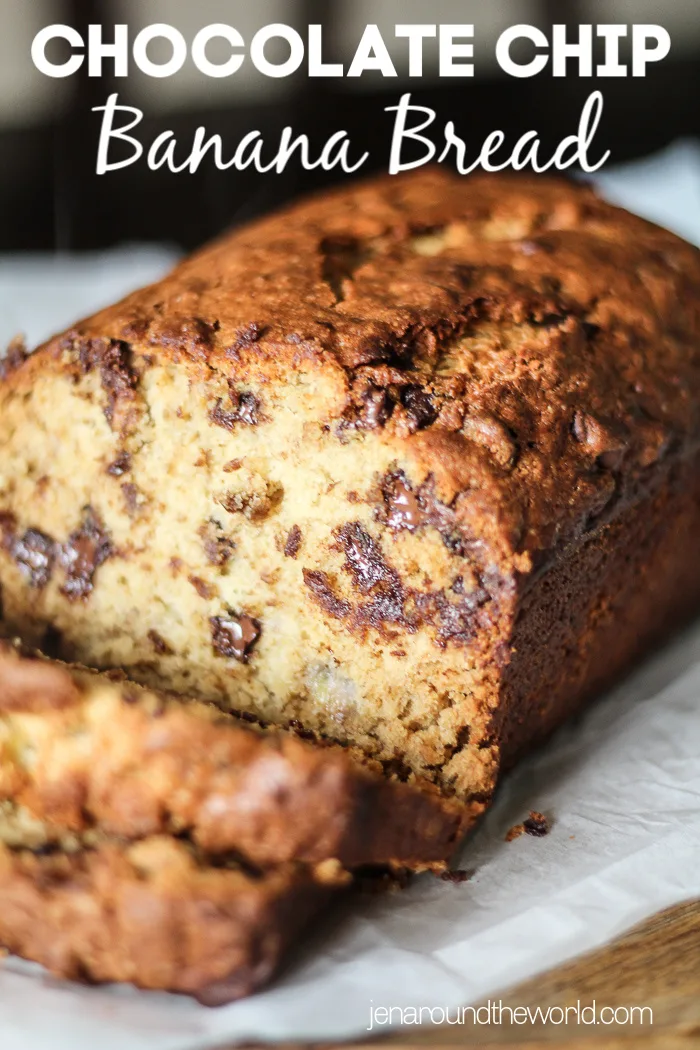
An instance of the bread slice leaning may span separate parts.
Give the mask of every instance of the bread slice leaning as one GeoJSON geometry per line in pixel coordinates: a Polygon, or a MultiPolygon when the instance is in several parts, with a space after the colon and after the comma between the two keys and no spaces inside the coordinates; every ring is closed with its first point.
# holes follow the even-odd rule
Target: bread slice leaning
{"type": "Polygon", "coordinates": [[[68,845],[94,828],[129,841],[162,834],[185,835],[211,856],[234,852],[250,863],[261,866],[334,859],[347,868],[369,865],[388,865],[417,869],[443,866],[456,847],[466,812],[463,804],[441,797],[432,785],[407,784],[383,774],[380,766],[363,764],[341,746],[307,742],[291,732],[265,729],[209,705],[136,686],[118,673],[101,674],[55,662],[22,649],[18,642],[0,640],[0,840],[15,846],[68,845]]]}
{"type": "Polygon", "coordinates": [[[270,979],[287,949],[313,915],[321,910],[332,893],[334,880],[325,878],[323,870],[291,865],[279,867],[265,873],[251,873],[232,862],[218,865],[185,843],[168,836],[155,836],[130,844],[106,840],[94,847],[40,854],[0,845],[0,941],[13,953],[44,965],[57,976],[94,982],[130,982],[144,989],[165,990],[193,995],[206,1005],[220,1005],[251,993],[270,979]]]}

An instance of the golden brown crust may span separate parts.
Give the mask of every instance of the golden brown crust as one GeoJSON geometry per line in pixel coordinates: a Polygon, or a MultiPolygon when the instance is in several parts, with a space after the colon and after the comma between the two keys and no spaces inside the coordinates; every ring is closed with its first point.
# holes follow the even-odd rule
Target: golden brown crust
{"type": "Polygon", "coordinates": [[[130,846],[108,841],[94,850],[43,855],[0,847],[0,943],[15,954],[40,963],[59,977],[97,982],[129,982],[140,987],[191,994],[207,1005],[219,1005],[249,994],[271,979],[284,953],[311,916],[320,911],[332,893],[332,886],[316,879],[312,869],[280,868],[262,875],[248,874],[236,867],[217,867],[193,854],[185,844],[166,837],[148,839],[130,846]]]}
{"type": "MultiPolygon", "coordinates": [[[[8,382],[23,386],[40,367],[101,373],[109,423],[128,431],[133,422],[144,367],[151,361],[173,360],[195,376],[210,370],[234,380],[274,382],[302,364],[337,376],[346,392],[336,425],[382,428],[436,473],[441,500],[456,505],[467,529],[476,512],[480,526],[490,527],[489,543],[509,552],[547,550],[580,531],[589,514],[613,513],[644,483],[647,472],[700,437],[700,365],[695,348],[700,337],[700,252],[673,235],[598,199],[591,189],[553,179],[499,176],[464,179],[433,168],[407,177],[379,179],[309,200],[227,236],[182,262],[167,278],[75,326],[13,369],[8,382]]],[[[264,419],[264,407],[219,404],[220,425],[264,419]]]]}
{"type": "Polygon", "coordinates": [[[204,704],[146,690],[115,675],[99,675],[44,659],[27,657],[16,643],[0,640],[0,797],[16,803],[46,825],[46,841],[100,827],[101,831],[131,839],[167,832],[189,834],[200,847],[213,854],[234,850],[258,865],[337,858],[343,865],[390,864],[415,868],[444,865],[454,851],[468,814],[462,804],[441,798],[432,785],[413,786],[385,777],[380,768],[366,769],[337,746],[308,743],[289,733],[262,730],[204,704]]]}

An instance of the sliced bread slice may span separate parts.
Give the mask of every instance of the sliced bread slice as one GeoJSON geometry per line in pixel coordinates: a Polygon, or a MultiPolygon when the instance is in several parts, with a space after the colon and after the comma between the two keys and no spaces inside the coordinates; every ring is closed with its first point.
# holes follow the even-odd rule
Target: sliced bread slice
{"type": "Polygon", "coordinates": [[[130,982],[142,988],[174,991],[193,995],[206,1005],[219,1005],[250,994],[271,978],[287,948],[312,916],[322,909],[339,881],[338,873],[325,867],[282,866],[263,873],[251,872],[228,860],[215,863],[188,844],[168,836],[155,836],[130,844],[106,840],[91,848],[50,851],[44,854],[0,845],[0,942],[13,953],[41,964],[57,976],[94,982],[130,982]]]}
{"type": "Polygon", "coordinates": [[[18,641],[0,641],[0,841],[25,843],[30,833],[33,845],[60,844],[95,827],[130,840],[158,834],[185,834],[210,855],[234,852],[257,865],[338,860],[343,866],[388,865],[415,869],[443,866],[455,849],[468,811],[462,803],[442,797],[432,784],[404,783],[339,745],[308,742],[289,730],[268,729],[219,710],[215,706],[138,686],[119,673],[99,673],[49,660],[22,648],[18,641]],[[2,820],[3,799],[13,818],[2,820]]]}

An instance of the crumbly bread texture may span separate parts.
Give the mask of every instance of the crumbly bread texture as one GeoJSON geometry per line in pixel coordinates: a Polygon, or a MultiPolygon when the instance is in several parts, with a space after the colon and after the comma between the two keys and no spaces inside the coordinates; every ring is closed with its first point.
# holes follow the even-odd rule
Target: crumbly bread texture
{"type": "Polygon", "coordinates": [[[168,990],[193,995],[206,1005],[219,1005],[252,993],[269,980],[289,945],[314,914],[319,913],[334,889],[321,872],[289,865],[260,874],[247,872],[234,862],[215,864],[184,843],[167,836],[158,836],[128,845],[111,840],[73,852],[36,853],[0,845],[0,942],[14,953],[40,963],[60,977],[97,982],[129,982],[146,989],[168,990]]]}
{"type": "Polygon", "coordinates": [[[361,765],[336,745],[314,745],[284,731],[268,731],[243,722],[209,705],[147,690],[116,675],[98,674],[25,654],[16,642],[0,641],[0,840],[12,846],[72,848],[86,836],[109,834],[132,840],[159,834],[186,835],[210,856],[234,852],[252,864],[265,866],[297,861],[312,863],[333,859],[346,866],[442,867],[455,849],[465,812],[457,801],[442,799],[434,786],[413,787],[361,765]]]}
{"type": "Polygon", "coordinates": [[[599,200],[589,188],[546,179],[458,178],[436,170],[381,180],[313,199],[226,237],[178,266],[168,278],[73,327],[27,358],[15,347],[0,387],[0,567],[5,615],[14,630],[32,640],[49,639],[58,655],[103,667],[123,667],[138,680],[196,693],[218,705],[355,746],[404,778],[428,778],[478,811],[488,804],[500,770],[629,666],[672,624],[700,606],[700,564],[694,545],[700,523],[700,254],[679,239],[599,200]]]}

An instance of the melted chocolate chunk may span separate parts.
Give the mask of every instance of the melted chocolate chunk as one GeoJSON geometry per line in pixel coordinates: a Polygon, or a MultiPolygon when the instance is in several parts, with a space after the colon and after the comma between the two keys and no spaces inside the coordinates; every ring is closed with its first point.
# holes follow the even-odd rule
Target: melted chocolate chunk
{"type": "Polygon", "coordinates": [[[85,600],[93,590],[94,577],[97,569],[110,557],[115,553],[111,539],[101,520],[92,508],[88,506],[84,512],[83,523],[68,539],[61,549],[60,560],[65,569],[66,577],[61,593],[71,601],[85,600]]]}
{"type": "Polygon", "coordinates": [[[238,417],[240,421],[248,425],[257,425],[259,421],[259,412],[260,404],[257,398],[250,392],[238,394],[238,417]]]}
{"type": "Polygon", "coordinates": [[[219,398],[210,413],[211,420],[217,425],[231,431],[239,424],[254,426],[258,425],[261,420],[260,410],[261,406],[257,397],[250,392],[237,392],[233,384],[229,382],[229,393],[230,407],[224,404],[224,400],[219,398]]]}
{"type": "Polygon", "coordinates": [[[339,542],[346,555],[345,569],[352,577],[356,588],[363,594],[367,594],[379,584],[386,584],[400,589],[400,582],[397,572],[387,565],[379,545],[358,522],[352,522],[343,526],[338,533],[339,542]]]}
{"type": "Polygon", "coordinates": [[[84,375],[96,368],[99,368],[102,385],[108,396],[104,412],[108,422],[112,425],[116,408],[120,399],[131,399],[139,378],[131,366],[132,356],[130,345],[119,340],[93,339],[85,339],[79,345],[79,363],[84,375]]]}
{"type": "Polygon", "coordinates": [[[430,477],[414,491],[402,470],[385,475],[381,483],[382,505],[375,511],[378,520],[392,528],[406,528],[411,529],[421,526],[428,526],[436,529],[448,550],[459,556],[465,556],[470,546],[469,542],[458,522],[454,509],[438,500],[434,490],[434,479],[430,477]]]}
{"type": "Polygon", "coordinates": [[[233,657],[243,663],[247,663],[252,650],[261,635],[261,626],[259,622],[246,614],[236,614],[230,613],[229,615],[210,618],[211,631],[214,650],[220,655],[229,658],[233,657]]]}
{"type": "Polygon", "coordinates": [[[388,391],[377,386],[371,386],[362,393],[358,403],[352,405],[344,414],[343,427],[353,427],[359,430],[371,430],[383,428],[391,416],[394,406],[388,391]]]}
{"type": "Polygon", "coordinates": [[[294,525],[291,529],[287,537],[284,549],[285,556],[295,559],[299,551],[302,541],[302,531],[298,525],[294,525]]]}
{"type": "Polygon", "coordinates": [[[355,587],[363,594],[371,596],[369,601],[360,604],[355,612],[355,621],[358,626],[370,626],[380,630],[387,624],[400,624],[409,630],[414,630],[414,625],[404,614],[405,593],[399,575],[386,561],[379,545],[357,521],[342,527],[338,533],[339,542],[346,555],[345,570],[352,576],[355,587]]]}
{"type": "Polygon", "coordinates": [[[405,388],[402,393],[401,398],[413,430],[419,430],[427,428],[435,421],[438,413],[431,396],[419,386],[413,385],[405,388]]]}
{"type": "Polygon", "coordinates": [[[10,546],[10,553],[22,573],[28,578],[30,586],[39,589],[43,588],[50,582],[57,551],[55,542],[49,537],[38,530],[30,529],[25,532],[23,536],[15,539],[10,546]]]}
{"type": "Polygon", "coordinates": [[[226,348],[225,352],[227,356],[235,359],[239,357],[239,351],[251,346],[262,338],[266,330],[266,326],[258,322],[251,322],[240,327],[236,333],[234,340],[230,346],[226,348]]]}
{"type": "Polygon", "coordinates": [[[424,522],[424,515],[417,498],[403,472],[387,475],[382,486],[382,492],[386,508],[386,524],[390,527],[396,529],[408,529],[412,531],[424,522]]]}
{"type": "Polygon", "coordinates": [[[127,452],[123,451],[106,468],[108,474],[115,477],[121,477],[131,469],[131,455],[127,452]]]}
{"type": "Polygon", "coordinates": [[[329,577],[326,573],[318,570],[303,569],[303,578],[305,584],[318,604],[333,617],[340,619],[346,618],[353,608],[349,602],[338,597],[334,591],[329,577]]]}

